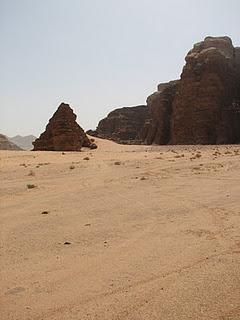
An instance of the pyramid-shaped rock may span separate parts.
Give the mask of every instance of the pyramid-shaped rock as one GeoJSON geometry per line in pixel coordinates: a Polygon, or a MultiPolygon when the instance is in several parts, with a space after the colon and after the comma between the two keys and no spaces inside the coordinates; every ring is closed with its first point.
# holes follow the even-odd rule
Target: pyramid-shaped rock
{"type": "Polygon", "coordinates": [[[45,131],[40,135],[40,137],[33,142],[34,147],[34,151],[40,150],[43,151],[80,151],[82,147],[88,147],[92,149],[96,148],[97,146],[89,140],[83,129],[80,127],[76,121],[76,116],[73,111],[68,104],[62,103],[49,121],[45,131]]]}

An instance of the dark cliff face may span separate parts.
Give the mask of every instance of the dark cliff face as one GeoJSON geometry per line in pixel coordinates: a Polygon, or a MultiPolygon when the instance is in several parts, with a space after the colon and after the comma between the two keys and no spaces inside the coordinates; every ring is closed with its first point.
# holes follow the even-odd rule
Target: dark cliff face
{"type": "Polygon", "coordinates": [[[147,98],[147,105],[149,109],[149,119],[146,119],[142,133],[142,141],[146,144],[157,144],[161,145],[168,144],[171,138],[171,130],[172,106],[173,100],[178,86],[179,80],[168,82],[158,85],[158,91],[154,93],[147,98]]]}
{"type": "Polygon", "coordinates": [[[226,37],[207,37],[205,40],[194,45],[193,49],[186,55],[186,62],[180,80],[158,85],[158,91],[146,99],[149,108],[150,118],[146,120],[143,132],[142,139],[146,144],[205,144],[236,143],[240,143],[240,48],[234,48],[230,38],[226,37]]]}
{"type": "Polygon", "coordinates": [[[186,55],[186,64],[183,70],[179,86],[174,99],[171,131],[172,133],[171,144],[205,144],[228,143],[236,143],[240,141],[240,137],[238,132],[239,122],[239,115],[238,111],[239,97],[238,86],[239,72],[236,59],[236,51],[232,44],[231,39],[227,37],[214,38],[208,36],[203,42],[196,44],[192,50],[186,55]]]}
{"type": "Polygon", "coordinates": [[[76,116],[73,111],[68,104],[62,103],[49,121],[45,131],[40,136],[40,137],[33,142],[34,147],[34,151],[40,150],[49,151],[80,151],[82,147],[96,148],[87,137],[83,129],[77,124],[76,120],[76,116]]]}
{"type": "Polygon", "coordinates": [[[140,137],[143,126],[148,115],[148,108],[144,104],[140,106],[130,107],[125,107],[116,109],[108,114],[108,116],[100,121],[95,131],[89,130],[87,133],[91,135],[99,137],[113,140],[119,143],[140,143],[140,137]]]}

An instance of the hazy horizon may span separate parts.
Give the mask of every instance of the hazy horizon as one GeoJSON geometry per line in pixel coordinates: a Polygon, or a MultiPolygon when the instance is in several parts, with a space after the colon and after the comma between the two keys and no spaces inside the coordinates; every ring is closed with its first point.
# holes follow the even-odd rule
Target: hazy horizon
{"type": "Polygon", "coordinates": [[[86,130],[95,128],[98,122],[112,110],[119,107],[145,104],[147,96],[156,91],[157,84],[179,78],[183,67],[186,54],[196,42],[202,41],[206,36],[230,36],[235,46],[240,46],[238,19],[240,8],[240,2],[236,0],[224,1],[188,1],[171,0],[167,2],[155,0],[124,0],[120,2],[112,0],[99,1],[75,0],[68,1],[64,0],[36,1],[27,0],[17,1],[0,0],[0,32],[2,43],[0,64],[2,72],[0,95],[1,116],[0,121],[0,133],[10,136],[32,134],[36,136],[43,132],[50,118],[61,102],[69,103],[77,115],[77,122],[86,130]]]}

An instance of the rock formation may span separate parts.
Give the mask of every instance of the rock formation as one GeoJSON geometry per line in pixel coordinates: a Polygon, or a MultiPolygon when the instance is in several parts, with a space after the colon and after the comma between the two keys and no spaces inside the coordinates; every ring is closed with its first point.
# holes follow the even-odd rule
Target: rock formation
{"type": "Polygon", "coordinates": [[[147,98],[147,105],[149,109],[150,117],[145,122],[141,137],[143,142],[146,144],[168,144],[171,136],[171,126],[172,108],[172,104],[179,82],[178,80],[167,83],[163,83],[158,86],[158,91],[154,93],[147,98]]]}
{"type": "Polygon", "coordinates": [[[192,50],[186,55],[186,63],[179,81],[173,81],[169,83],[159,85],[158,91],[152,95],[147,99],[147,103],[150,113],[150,119],[146,120],[143,132],[142,139],[146,144],[209,144],[232,143],[240,143],[240,48],[234,48],[230,38],[226,37],[207,37],[204,41],[195,44],[192,50]]]}
{"type": "Polygon", "coordinates": [[[0,135],[0,150],[18,150],[16,151],[22,150],[22,149],[10,141],[9,141],[5,135],[1,134],[0,135]]]}
{"type": "Polygon", "coordinates": [[[45,151],[80,151],[82,147],[88,147],[92,149],[96,148],[97,146],[89,140],[83,129],[77,124],[76,120],[76,116],[73,111],[68,104],[62,103],[49,121],[45,131],[40,136],[40,137],[33,142],[34,147],[34,151],[38,150],[45,151]]]}
{"type": "Polygon", "coordinates": [[[173,144],[205,144],[228,143],[235,143],[240,142],[239,128],[240,124],[239,109],[240,105],[239,86],[240,75],[239,62],[239,49],[235,49],[232,44],[231,39],[227,37],[220,37],[216,38],[208,37],[204,41],[194,45],[194,48],[186,55],[186,64],[183,70],[177,92],[173,102],[173,110],[171,130],[172,133],[170,141],[173,144]]]}
{"type": "Polygon", "coordinates": [[[206,37],[202,42],[195,44],[193,48],[186,56],[186,64],[183,69],[180,80],[163,83],[158,86],[158,91],[147,98],[147,108],[143,106],[113,110],[105,119],[100,121],[96,131],[91,131],[90,134],[124,143],[137,143],[141,141],[145,144],[209,144],[232,143],[240,143],[240,48],[234,48],[231,39],[227,37],[206,37]]]}
{"type": "Polygon", "coordinates": [[[141,138],[141,131],[148,115],[148,108],[144,104],[139,106],[131,107],[125,107],[116,109],[108,114],[108,116],[100,121],[95,131],[89,130],[87,133],[90,135],[113,140],[119,143],[135,143],[133,144],[141,143],[140,136],[141,138]]]}

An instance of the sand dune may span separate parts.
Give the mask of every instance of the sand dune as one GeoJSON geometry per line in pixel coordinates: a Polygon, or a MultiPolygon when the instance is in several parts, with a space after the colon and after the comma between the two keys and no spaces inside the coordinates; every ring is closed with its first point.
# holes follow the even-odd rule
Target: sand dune
{"type": "Polygon", "coordinates": [[[134,319],[186,320],[191,319],[236,320],[240,319],[240,164],[240,146],[150,146],[125,146],[98,139],[99,149],[91,151],[86,149],[78,153],[11,151],[1,151],[0,183],[1,237],[1,303],[0,318],[4,320],[37,320],[134,319]]]}

